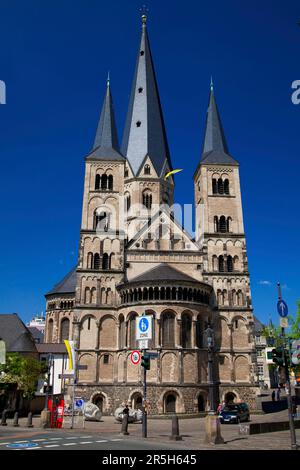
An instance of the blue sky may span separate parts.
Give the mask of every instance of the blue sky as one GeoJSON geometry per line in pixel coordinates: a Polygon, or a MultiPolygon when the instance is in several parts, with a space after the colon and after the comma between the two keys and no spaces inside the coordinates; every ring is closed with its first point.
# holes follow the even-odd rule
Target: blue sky
{"type": "MultiPolygon", "coordinates": [[[[45,310],[44,294],[76,264],[80,226],[84,167],[84,157],[91,148],[102,102],[108,69],[110,73],[120,141],[122,135],[140,34],[139,1],[59,0],[0,0],[0,79],[5,81],[7,88],[7,105],[0,105],[0,147],[1,169],[0,199],[2,228],[0,235],[0,312],[18,312],[26,322],[34,313],[45,310]]],[[[299,61],[300,35],[300,7],[297,1],[268,0],[162,1],[148,1],[149,15],[148,28],[174,168],[185,168],[176,178],[176,201],[183,203],[193,202],[192,176],[200,157],[208,98],[210,75],[214,77],[216,96],[231,153],[240,163],[243,204],[254,312],[262,321],[268,321],[270,314],[276,323],[276,282],[280,281],[291,312],[295,311],[299,293],[299,235],[300,231],[299,200],[300,143],[299,136],[300,106],[291,104],[292,82],[300,78],[299,61]]]]}

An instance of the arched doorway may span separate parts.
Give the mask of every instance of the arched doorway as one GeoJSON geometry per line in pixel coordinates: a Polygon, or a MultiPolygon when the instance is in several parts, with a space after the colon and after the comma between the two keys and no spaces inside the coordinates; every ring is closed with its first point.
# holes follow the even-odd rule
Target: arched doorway
{"type": "Polygon", "coordinates": [[[198,398],[198,412],[202,412],[205,411],[205,400],[203,396],[204,395],[199,395],[198,398]]]}
{"type": "Polygon", "coordinates": [[[165,412],[168,413],[175,413],[176,411],[176,400],[177,398],[175,394],[171,393],[170,393],[166,395],[165,400],[165,412]]]}
{"type": "Polygon", "coordinates": [[[227,392],[225,395],[225,403],[233,403],[236,399],[237,397],[235,393],[231,392],[227,392]]]}
{"type": "Polygon", "coordinates": [[[133,395],[132,400],[132,407],[133,409],[137,409],[142,410],[142,395],[139,393],[137,393],[133,395]]]}
{"type": "Polygon", "coordinates": [[[104,397],[101,395],[97,395],[93,398],[92,402],[98,407],[101,412],[103,412],[104,404],[104,397]]]}

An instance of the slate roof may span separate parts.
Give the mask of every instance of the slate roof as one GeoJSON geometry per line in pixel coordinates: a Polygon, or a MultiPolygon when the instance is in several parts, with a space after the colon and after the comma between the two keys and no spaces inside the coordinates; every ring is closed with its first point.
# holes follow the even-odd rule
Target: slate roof
{"type": "Polygon", "coordinates": [[[29,326],[27,327],[31,334],[36,344],[37,343],[42,343],[44,338],[44,333],[37,328],[29,326]]]}
{"type": "Polygon", "coordinates": [[[0,338],[5,341],[6,347],[6,352],[36,352],[36,346],[33,337],[28,329],[19,317],[17,313],[13,313],[9,314],[0,314],[0,338]]]}
{"type": "Polygon", "coordinates": [[[229,155],[228,146],[226,140],[220,116],[214,94],[213,86],[211,86],[208,109],[207,111],[204,141],[202,152],[201,163],[210,164],[219,164],[236,165],[239,163],[229,155]]]}
{"type": "Polygon", "coordinates": [[[166,280],[171,281],[180,281],[197,282],[201,282],[181,272],[176,269],[165,263],[162,263],[157,266],[128,281],[129,283],[136,282],[160,281],[166,280]]]}
{"type": "Polygon", "coordinates": [[[260,333],[263,328],[264,328],[264,324],[260,322],[260,321],[255,315],[254,317],[254,332],[256,333],[260,333]]]}
{"type": "Polygon", "coordinates": [[[158,175],[161,175],[166,158],[170,169],[172,169],[168,144],[158,89],[150,47],[149,40],[145,22],[143,24],[140,46],[138,52],[128,111],[124,131],[121,152],[129,161],[134,174],[137,175],[144,160],[147,154],[153,164],[158,175]],[[141,126],[136,126],[139,121],[141,126]]]}
{"type": "Polygon", "coordinates": [[[112,98],[109,81],[108,79],[107,84],[106,92],[95,137],[93,149],[85,159],[116,160],[124,161],[125,159],[120,153],[115,120],[113,103],[112,98]]]}
{"type": "Polygon", "coordinates": [[[73,293],[75,293],[77,275],[76,272],[77,267],[74,267],[61,281],[54,286],[52,290],[47,293],[46,296],[54,294],[73,293]]]}
{"type": "Polygon", "coordinates": [[[66,347],[64,343],[40,343],[42,344],[37,344],[36,347],[39,354],[52,353],[62,354],[63,353],[67,353],[66,347]]]}

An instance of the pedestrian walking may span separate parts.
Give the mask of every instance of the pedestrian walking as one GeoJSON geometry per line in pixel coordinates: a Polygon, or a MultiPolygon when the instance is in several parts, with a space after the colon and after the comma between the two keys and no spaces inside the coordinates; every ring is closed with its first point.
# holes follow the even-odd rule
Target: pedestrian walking
{"type": "Polygon", "coordinates": [[[275,390],[273,390],[272,393],[271,397],[272,395],[272,402],[275,402],[275,390]]]}
{"type": "Polygon", "coordinates": [[[281,392],[279,387],[277,390],[276,397],[278,402],[280,399],[280,394],[281,392]]]}

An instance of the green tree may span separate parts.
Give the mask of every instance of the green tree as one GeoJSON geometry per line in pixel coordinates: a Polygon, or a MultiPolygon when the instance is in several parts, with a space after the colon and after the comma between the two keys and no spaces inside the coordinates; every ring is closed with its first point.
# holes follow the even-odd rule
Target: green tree
{"type": "Polygon", "coordinates": [[[289,336],[293,339],[300,339],[300,300],[298,300],[297,305],[297,310],[296,314],[295,319],[291,316],[289,316],[289,321],[291,325],[291,332],[289,336]]]}
{"type": "Polygon", "coordinates": [[[17,389],[21,391],[24,397],[28,398],[32,398],[35,392],[38,379],[46,372],[44,364],[31,357],[25,357],[17,353],[7,353],[6,358],[6,364],[0,365],[0,384],[17,384],[17,389]]]}

